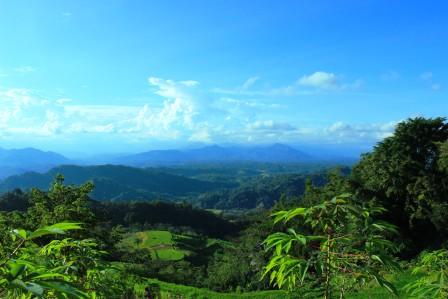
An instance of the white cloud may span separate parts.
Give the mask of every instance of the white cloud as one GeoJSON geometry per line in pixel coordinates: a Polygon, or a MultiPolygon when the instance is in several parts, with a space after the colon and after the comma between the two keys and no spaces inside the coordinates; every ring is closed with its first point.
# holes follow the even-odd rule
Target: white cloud
{"type": "Polygon", "coordinates": [[[190,136],[188,140],[192,142],[197,142],[210,143],[212,142],[212,138],[207,128],[202,128],[195,132],[190,136]]]}
{"type": "Polygon", "coordinates": [[[45,135],[49,135],[49,136],[53,135],[57,133],[60,127],[60,124],[58,115],[54,112],[50,110],[49,110],[47,111],[46,112],[46,120],[41,129],[41,133],[45,135]]]}
{"type": "Polygon", "coordinates": [[[398,122],[393,121],[393,122],[374,124],[349,124],[342,122],[337,122],[323,130],[329,138],[332,139],[342,141],[349,141],[364,140],[377,141],[387,137],[391,136],[398,122]]]}
{"type": "Polygon", "coordinates": [[[332,90],[336,90],[340,91],[350,89],[356,89],[362,86],[362,80],[358,79],[351,83],[342,83],[340,77],[333,73],[326,72],[322,71],[318,71],[309,75],[305,75],[300,78],[297,82],[297,84],[303,86],[308,87],[312,87],[316,89],[327,90],[327,91],[332,90]]]}
{"type": "Polygon", "coordinates": [[[232,98],[226,97],[220,98],[220,102],[222,102],[226,105],[230,104],[234,106],[235,107],[243,107],[251,109],[270,109],[287,108],[287,105],[261,101],[263,100],[255,100],[253,99],[243,100],[232,98]]]}
{"type": "Polygon", "coordinates": [[[256,83],[259,79],[259,77],[255,76],[256,77],[251,77],[247,79],[244,83],[241,88],[243,90],[247,90],[256,83]]]}
{"type": "Polygon", "coordinates": [[[280,122],[272,120],[261,121],[259,120],[249,124],[245,127],[249,130],[264,131],[288,131],[295,130],[295,127],[285,122],[280,122]]]}
{"type": "MultiPolygon", "coordinates": [[[[190,80],[178,81],[149,76],[148,81],[154,94],[149,102],[138,105],[87,105],[69,98],[43,98],[26,89],[0,89],[0,138],[14,138],[19,137],[24,139],[37,138],[94,138],[98,136],[109,136],[123,142],[131,142],[152,141],[221,143],[228,142],[245,142],[250,139],[253,143],[283,142],[293,142],[311,140],[320,142],[325,140],[336,141],[354,140],[358,138],[375,141],[391,133],[394,127],[388,124],[363,125],[357,124],[336,123],[327,127],[318,127],[300,124],[300,120],[288,119],[285,109],[289,108],[288,101],[282,102],[268,98],[237,96],[231,98],[203,92],[198,81],[190,80]]],[[[336,86],[340,89],[345,85],[338,82],[336,86]]],[[[297,92],[298,86],[292,86],[293,92],[297,92]]]]}
{"type": "Polygon", "coordinates": [[[64,105],[73,101],[72,99],[66,98],[59,98],[61,99],[57,99],[56,102],[56,103],[60,105],[64,105]]]}
{"type": "Polygon", "coordinates": [[[312,74],[303,76],[298,80],[298,84],[305,86],[307,86],[326,89],[336,88],[338,85],[338,79],[336,75],[335,74],[321,71],[317,71],[312,74]]]}

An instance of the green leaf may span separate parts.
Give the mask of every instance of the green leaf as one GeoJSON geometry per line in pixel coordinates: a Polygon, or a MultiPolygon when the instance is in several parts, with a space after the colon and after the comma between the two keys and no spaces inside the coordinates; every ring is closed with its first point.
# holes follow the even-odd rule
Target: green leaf
{"type": "Polygon", "coordinates": [[[16,279],[19,275],[23,273],[24,270],[25,272],[26,267],[25,265],[14,263],[10,263],[8,264],[10,268],[9,273],[10,274],[12,279],[16,279]]]}
{"type": "Polygon", "coordinates": [[[38,229],[32,233],[31,234],[28,239],[34,239],[42,236],[54,234],[64,234],[69,230],[77,230],[81,229],[80,223],[58,223],[56,224],[38,229]]]}
{"type": "Polygon", "coordinates": [[[11,232],[17,236],[18,236],[23,239],[26,239],[27,237],[27,232],[25,230],[21,229],[15,229],[11,232]]]}

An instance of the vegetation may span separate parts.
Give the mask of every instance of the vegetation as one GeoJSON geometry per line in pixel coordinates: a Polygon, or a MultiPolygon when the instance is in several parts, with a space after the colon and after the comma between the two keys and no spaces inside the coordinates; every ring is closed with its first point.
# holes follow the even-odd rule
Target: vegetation
{"type": "MultiPolygon", "coordinates": [[[[448,125],[443,118],[430,119],[416,118],[399,124],[393,136],[387,138],[378,144],[372,152],[363,156],[360,162],[353,168],[353,183],[358,195],[364,198],[374,198],[389,211],[388,220],[398,226],[405,240],[413,243],[407,247],[407,254],[412,255],[429,246],[441,246],[436,243],[442,240],[446,240],[448,215],[448,177],[444,169],[446,161],[446,154],[440,156],[440,144],[448,139],[448,125]]],[[[446,150],[443,146],[442,150],[446,150]]]]}
{"type": "MultiPolygon", "coordinates": [[[[94,182],[64,180],[63,176],[57,176],[46,191],[38,183],[34,189],[31,184],[24,190],[14,189],[0,196],[0,297],[11,298],[141,298],[147,287],[164,298],[343,298],[447,298],[448,253],[447,248],[448,206],[448,125],[443,118],[428,119],[416,118],[399,123],[394,134],[381,142],[351,170],[339,167],[325,173],[320,170],[313,174],[244,174],[240,178],[229,181],[211,174],[207,180],[206,167],[190,172],[179,166],[174,173],[159,176],[158,170],[138,170],[146,178],[139,178],[133,169],[115,167],[95,168],[95,171],[112,171],[110,177],[121,179],[129,186],[144,186],[184,196],[189,201],[177,203],[157,201],[95,201],[91,197],[95,192],[94,182]],[[226,183],[236,187],[232,190],[211,190],[226,183]],[[216,208],[212,211],[203,210],[198,206],[216,208]],[[158,174],[149,180],[148,174],[158,174]]],[[[111,194],[103,184],[99,186],[106,199],[111,194]]]]}
{"type": "Polygon", "coordinates": [[[9,191],[18,188],[28,190],[34,188],[47,189],[51,184],[54,177],[62,173],[69,184],[82,184],[88,181],[92,181],[96,187],[91,194],[92,198],[99,200],[136,200],[164,198],[169,199],[176,197],[184,197],[190,194],[196,194],[234,186],[233,184],[202,181],[181,176],[157,171],[152,169],[144,169],[122,166],[108,165],[83,167],[79,166],[62,166],[54,168],[43,174],[31,172],[20,175],[7,178],[0,185],[0,190],[5,191],[9,191]],[[175,184],[176,188],[171,187],[175,184]]]}
{"type": "Polygon", "coordinates": [[[417,298],[448,298],[448,250],[444,249],[440,249],[432,252],[423,252],[412,271],[413,274],[421,276],[422,277],[407,284],[403,289],[410,295],[417,298]]]}
{"type": "Polygon", "coordinates": [[[179,249],[175,247],[175,243],[173,239],[173,234],[168,231],[161,231],[152,230],[148,231],[143,231],[131,234],[123,239],[119,247],[129,250],[138,249],[148,249],[151,255],[151,259],[170,260],[179,260],[183,259],[185,255],[189,253],[188,251],[184,251],[179,249]]]}
{"type": "Polygon", "coordinates": [[[276,223],[280,222],[289,223],[297,219],[296,226],[303,232],[297,232],[295,228],[288,228],[286,233],[278,232],[270,235],[265,242],[268,251],[273,249],[274,253],[265,270],[265,275],[270,274],[270,281],[281,288],[285,285],[289,290],[295,290],[312,280],[318,289],[322,285],[322,294],[325,299],[332,298],[338,293],[338,297],[342,298],[348,290],[353,289],[356,284],[364,284],[370,280],[376,280],[380,286],[387,287],[392,293],[397,294],[396,288],[380,274],[380,270],[390,270],[386,267],[395,265],[389,255],[394,245],[386,239],[386,233],[396,232],[394,227],[382,221],[376,221],[372,218],[384,210],[373,206],[365,207],[353,204],[349,194],[345,194],[309,208],[297,208],[287,211],[280,211],[273,214],[276,223]]]}

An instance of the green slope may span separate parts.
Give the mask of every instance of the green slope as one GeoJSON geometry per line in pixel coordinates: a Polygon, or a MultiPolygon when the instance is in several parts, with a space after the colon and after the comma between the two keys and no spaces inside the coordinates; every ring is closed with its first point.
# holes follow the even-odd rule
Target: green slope
{"type": "Polygon", "coordinates": [[[164,198],[192,195],[224,188],[234,186],[229,184],[208,182],[153,170],[113,165],[102,165],[85,167],[77,166],[62,166],[54,168],[47,172],[42,174],[32,172],[10,177],[4,180],[0,185],[0,192],[12,190],[16,188],[29,189],[34,187],[47,190],[57,174],[63,174],[68,184],[81,184],[87,181],[93,181],[96,187],[92,194],[92,199],[103,200],[130,200],[164,198]]]}

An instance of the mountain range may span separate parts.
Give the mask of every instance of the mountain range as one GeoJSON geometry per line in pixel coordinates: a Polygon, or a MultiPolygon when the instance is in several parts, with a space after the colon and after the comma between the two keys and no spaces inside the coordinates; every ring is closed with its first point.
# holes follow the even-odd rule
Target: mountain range
{"type": "Polygon", "coordinates": [[[304,162],[309,161],[313,158],[305,153],[283,144],[275,144],[268,146],[244,147],[225,147],[214,145],[195,149],[177,150],[155,150],[117,158],[113,163],[118,164],[137,166],[145,166],[169,164],[207,163],[214,162],[264,162],[281,163],[304,162]]]}
{"type": "Polygon", "coordinates": [[[296,149],[290,146],[282,144],[275,144],[267,146],[254,146],[250,147],[238,146],[231,146],[225,147],[216,145],[208,146],[192,149],[155,150],[134,154],[117,156],[105,156],[101,159],[79,160],[72,160],[54,152],[42,151],[33,148],[15,149],[8,150],[0,148],[0,180],[10,176],[32,171],[41,173],[49,170],[54,167],[62,165],[85,165],[83,166],[109,164],[131,166],[136,167],[186,165],[190,164],[211,163],[252,162],[281,163],[299,163],[316,161],[320,161],[320,158],[296,149]]]}
{"type": "Polygon", "coordinates": [[[0,179],[13,175],[20,174],[29,171],[44,172],[58,165],[71,163],[69,159],[57,153],[41,151],[33,148],[13,149],[8,150],[6,149],[0,148],[0,179]]]}

